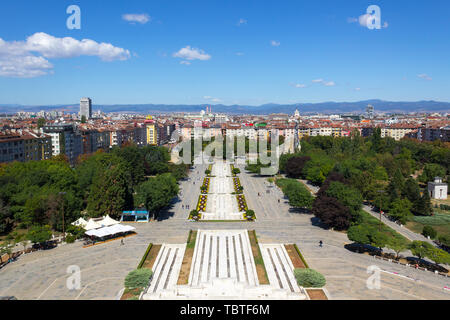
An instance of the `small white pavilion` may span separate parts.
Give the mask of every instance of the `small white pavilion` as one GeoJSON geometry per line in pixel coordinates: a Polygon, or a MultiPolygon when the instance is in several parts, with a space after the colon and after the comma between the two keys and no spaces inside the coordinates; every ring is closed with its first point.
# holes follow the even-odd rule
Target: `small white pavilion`
{"type": "Polygon", "coordinates": [[[432,199],[447,200],[448,186],[447,184],[442,182],[442,178],[440,177],[435,177],[435,178],[434,182],[428,182],[428,191],[432,199]]]}

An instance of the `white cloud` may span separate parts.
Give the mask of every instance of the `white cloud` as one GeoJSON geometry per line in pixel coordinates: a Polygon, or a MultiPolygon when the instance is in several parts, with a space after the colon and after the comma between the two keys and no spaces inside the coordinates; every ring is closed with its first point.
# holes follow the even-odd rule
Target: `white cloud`
{"type": "Polygon", "coordinates": [[[191,48],[190,46],[186,46],[177,52],[173,54],[173,57],[181,58],[187,60],[207,60],[212,59],[210,55],[205,53],[203,50],[195,48],[191,48]]]}
{"type": "Polygon", "coordinates": [[[122,17],[122,19],[131,23],[136,23],[145,24],[151,20],[151,17],[147,14],[123,14],[122,17]]]}
{"type": "MultiPolygon", "coordinates": [[[[350,23],[354,23],[358,22],[360,26],[368,28],[366,27],[372,22],[373,18],[374,17],[370,14],[367,13],[362,15],[357,18],[352,17],[348,18],[347,17],[347,22],[350,23]]],[[[381,27],[384,28],[388,28],[389,24],[386,20],[381,27]]]]}
{"type": "Polygon", "coordinates": [[[108,43],[98,43],[89,39],[84,39],[80,41],[70,37],[59,38],[40,32],[32,35],[24,41],[15,41],[7,42],[0,38],[0,76],[11,77],[31,78],[45,75],[52,72],[53,66],[47,59],[56,58],[71,58],[81,56],[98,56],[102,61],[125,60],[129,59],[131,55],[128,50],[114,46],[108,43]]]}
{"type": "Polygon", "coordinates": [[[241,18],[237,24],[237,26],[241,26],[242,25],[247,24],[247,20],[242,18],[241,18]]]}
{"type": "Polygon", "coordinates": [[[315,79],[311,81],[314,83],[319,83],[325,86],[335,86],[335,82],[333,81],[325,81],[325,80],[321,78],[319,79],[315,79]]]}
{"type": "Polygon", "coordinates": [[[206,100],[210,100],[208,101],[216,103],[222,102],[222,100],[218,98],[216,98],[209,96],[206,96],[202,97],[206,100]]]}
{"type": "Polygon", "coordinates": [[[189,65],[191,65],[191,62],[183,60],[184,61],[180,61],[180,64],[189,65]]]}
{"type": "Polygon", "coordinates": [[[280,46],[280,42],[273,40],[271,41],[271,45],[276,47],[280,46]]]}
{"type": "Polygon", "coordinates": [[[91,56],[97,56],[104,61],[125,60],[130,59],[130,52],[122,48],[116,47],[108,43],[97,43],[96,41],[88,39],[79,40],[69,37],[59,38],[40,32],[28,37],[25,45],[27,50],[40,53],[47,58],[70,58],[84,55],[91,56]]]}
{"type": "Polygon", "coordinates": [[[308,87],[304,84],[292,84],[290,85],[296,88],[304,88],[308,87]]]}
{"type": "Polygon", "coordinates": [[[425,80],[430,81],[432,80],[432,78],[426,74],[419,74],[418,77],[425,80]]]}

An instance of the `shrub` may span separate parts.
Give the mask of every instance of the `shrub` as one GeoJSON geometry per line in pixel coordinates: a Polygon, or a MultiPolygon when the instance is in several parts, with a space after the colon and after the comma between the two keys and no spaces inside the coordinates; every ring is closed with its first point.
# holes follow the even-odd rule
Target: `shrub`
{"type": "Polygon", "coordinates": [[[426,236],[424,237],[428,237],[428,236],[432,239],[433,239],[437,236],[437,232],[431,226],[427,225],[423,227],[422,235],[426,236]]]}
{"type": "Polygon", "coordinates": [[[69,234],[68,236],[67,234],[65,241],[66,239],[66,243],[74,243],[76,239],[76,236],[69,234]]]}
{"type": "Polygon", "coordinates": [[[129,289],[142,288],[146,287],[152,274],[152,270],[144,268],[140,269],[137,269],[132,271],[126,276],[125,281],[125,287],[129,289]]]}
{"type": "Polygon", "coordinates": [[[308,288],[320,288],[326,285],[326,280],[324,276],[318,272],[312,269],[307,268],[309,269],[295,269],[294,271],[294,275],[297,281],[298,285],[308,288]]]}

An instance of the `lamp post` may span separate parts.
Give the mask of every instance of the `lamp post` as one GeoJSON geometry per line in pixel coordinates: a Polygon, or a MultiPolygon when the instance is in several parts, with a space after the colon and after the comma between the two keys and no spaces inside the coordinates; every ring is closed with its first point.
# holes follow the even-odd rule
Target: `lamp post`
{"type": "MultiPolygon", "coordinates": [[[[379,216],[379,230],[381,233],[382,217],[382,197],[380,197],[380,201],[379,216]]],[[[384,190],[377,190],[378,193],[383,194],[384,194],[384,190]]]]}
{"type": "Polygon", "coordinates": [[[59,195],[62,196],[63,199],[62,204],[62,220],[63,236],[63,241],[65,241],[65,228],[64,211],[64,194],[65,196],[66,192],[59,192],[59,195]]]}

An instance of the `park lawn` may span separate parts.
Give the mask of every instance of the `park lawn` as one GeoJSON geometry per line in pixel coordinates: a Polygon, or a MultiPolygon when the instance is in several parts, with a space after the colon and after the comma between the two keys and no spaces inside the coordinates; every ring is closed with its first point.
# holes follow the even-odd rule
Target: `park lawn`
{"type": "Polygon", "coordinates": [[[197,235],[197,231],[192,231],[192,229],[189,233],[189,237],[187,243],[186,248],[181,267],[178,280],[177,283],[179,285],[183,285],[188,284],[191,265],[192,265],[192,260],[194,252],[197,235]]]}
{"type": "MultiPolygon", "coordinates": [[[[439,213],[435,208],[435,216],[430,216],[426,217],[422,216],[416,216],[412,218],[412,220],[407,222],[406,227],[412,231],[420,234],[423,230],[423,227],[427,225],[432,227],[438,234],[438,236],[443,236],[450,237],[450,214],[444,213],[439,213]]],[[[442,212],[446,211],[440,210],[442,212]]]]}
{"type": "Polygon", "coordinates": [[[257,272],[259,283],[263,285],[265,284],[269,284],[267,273],[260,249],[257,240],[255,230],[251,231],[249,229],[248,233],[251,246],[257,272]]]}
{"type": "MultiPolygon", "coordinates": [[[[363,210],[360,210],[362,218],[362,223],[361,221],[360,225],[368,225],[370,226],[378,229],[380,224],[379,220],[363,210]]],[[[401,240],[406,244],[409,244],[410,242],[409,240],[385,224],[383,222],[381,225],[381,231],[391,238],[397,238],[401,240]]]]}

